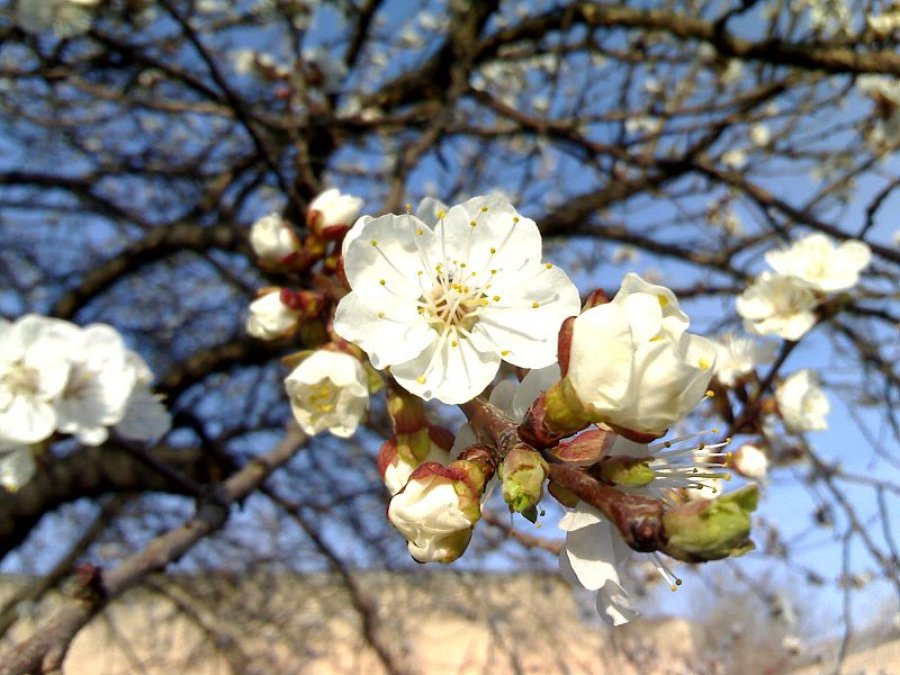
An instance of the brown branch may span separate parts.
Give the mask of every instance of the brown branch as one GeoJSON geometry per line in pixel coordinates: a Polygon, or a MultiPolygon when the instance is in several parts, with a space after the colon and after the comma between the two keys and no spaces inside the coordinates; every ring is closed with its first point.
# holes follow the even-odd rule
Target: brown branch
{"type": "Polygon", "coordinates": [[[118,567],[110,570],[93,569],[86,572],[73,593],[61,606],[39,625],[31,637],[0,654],[0,675],[25,675],[36,671],[45,673],[58,670],[73,639],[83,627],[115,598],[150,574],[161,570],[179,559],[198,543],[222,527],[227,520],[232,506],[259,488],[271,473],[293,458],[307,438],[298,428],[292,427],[281,442],[269,452],[254,459],[241,470],[219,486],[215,498],[199,504],[196,513],[181,526],[156,537],[141,551],[124,560],[118,567]]]}

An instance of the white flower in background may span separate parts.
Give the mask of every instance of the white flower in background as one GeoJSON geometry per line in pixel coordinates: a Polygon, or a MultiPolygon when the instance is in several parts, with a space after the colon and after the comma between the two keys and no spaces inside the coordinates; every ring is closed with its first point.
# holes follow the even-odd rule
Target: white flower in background
{"type": "Polygon", "coordinates": [[[281,261],[289,255],[299,250],[300,245],[296,235],[289,224],[277,213],[273,213],[259,219],[253,224],[250,235],[250,243],[256,255],[262,259],[276,263],[281,261]]]}
{"type": "Polygon", "coordinates": [[[132,440],[153,442],[165,435],[171,428],[171,415],[162,402],[162,396],[153,393],[151,387],[153,376],[152,372],[142,357],[134,351],[128,350],[126,356],[127,368],[131,372],[123,377],[134,377],[134,385],[125,407],[122,417],[113,427],[119,435],[132,440]]]}
{"type": "Polygon", "coordinates": [[[882,37],[887,37],[900,30],[900,5],[884,8],[883,14],[866,16],[866,23],[871,30],[882,37]]]}
{"type": "Polygon", "coordinates": [[[765,452],[756,445],[747,443],[741,446],[732,456],[730,460],[730,465],[740,474],[745,477],[759,480],[765,478],[768,471],[769,461],[765,452]]]}
{"type": "Polygon", "coordinates": [[[249,305],[250,314],[247,320],[246,329],[249,334],[255,337],[266,340],[275,340],[289,335],[295,327],[300,313],[296,310],[290,308],[282,302],[280,289],[274,289],[260,297],[249,305]]]}
{"type": "Polygon", "coordinates": [[[600,511],[580,501],[574,511],[568,512],[558,524],[566,533],[565,543],[560,553],[560,568],[563,575],[571,583],[579,584],[588,590],[597,592],[596,605],[599,615],[607,624],[615,626],[624,624],[640,616],[640,612],[634,607],[628,594],[621,585],[618,569],[630,556],[632,552],[614,526],[600,511]]]}
{"type": "Polygon", "coordinates": [[[778,408],[785,426],[790,432],[797,433],[827,429],[827,422],[826,418],[830,410],[830,404],[826,395],[819,387],[818,378],[812,370],[805,369],[792,374],[777,387],[775,394],[778,408]]]}
{"type": "Polygon", "coordinates": [[[752,372],[757,365],[773,362],[777,345],[770,343],[760,343],[752,339],[738,336],[729,332],[714,342],[717,355],[715,367],[715,374],[719,381],[727,387],[733,387],[743,376],[752,372]]]}
{"type": "Polygon", "coordinates": [[[592,307],[577,317],[574,322],[567,377],[581,402],[595,419],[631,431],[659,435],[693,409],[704,396],[713,373],[716,355],[712,342],[702,337],[687,333],[689,319],[680,309],[676,297],[669,289],[648,283],[631,272],[624,277],[620,290],[610,303],[592,307]]]}
{"type": "Polygon", "coordinates": [[[689,501],[704,499],[710,500],[718,497],[722,495],[724,491],[724,486],[723,479],[715,477],[696,478],[696,485],[685,488],[684,493],[686,497],[689,501]]]}
{"type": "Polygon", "coordinates": [[[249,48],[242,48],[230,51],[230,56],[236,73],[240,75],[245,75],[250,74],[255,70],[257,50],[249,48]]]}
{"type": "Polygon", "coordinates": [[[337,189],[330,189],[318,195],[308,206],[308,218],[309,226],[321,234],[331,228],[341,226],[349,227],[356,218],[363,204],[363,200],[348,194],[343,194],[337,189]]]}
{"type": "Polygon", "coordinates": [[[337,93],[348,73],[347,68],[343,61],[335,57],[330,50],[320,47],[314,47],[303,50],[303,60],[316,71],[318,81],[313,83],[326,93],[337,93]]]}
{"type": "Polygon", "coordinates": [[[127,350],[120,334],[109,325],[95,324],[82,329],[72,324],[67,324],[66,355],[70,364],[69,375],[64,389],[57,402],[57,427],[59,431],[75,435],[82,443],[95,446],[104,442],[108,436],[108,427],[121,421],[136,381],[136,372],[127,365],[127,350]]]}
{"type": "Polygon", "coordinates": [[[627,118],[624,125],[626,132],[630,134],[656,134],[663,128],[663,121],[659,118],[648,116],[636,116],[627,118]]]}
{"type": "Polygon", "coordinates": [[[20,27],[28,33],[37,34],[50,30],[60,39],[74,37],[87,32],[90,28],[93,19],[94,7],[100,4],[101,0],[18,0],[16,19],[20,27]]]}
{"type": "Polygon", "coordinates": [[[10,492],[16,492],[29,482],[36,472],[37,468],[32,451],[28,446],[23,445],[19,446],[0,446],[0,486],[10,492]]]}
{"type": "Polygon", "coordinates": [[[521,216],[500,196],[478,197],[450,209],[432,229],[413,215],[362,218],[350,232],[343,265],[352,291],[339,302],[333,328],[338,335],[361,346],[377,369],[390,367],[393,378],[407,390],[427,400],[435,398],[449,404],[466,402],[481,392],[497,373],[501,360],[526,368],[540,368],[555,362],[558,329],[564,319],[577,313],[580,306],[578,291],[565,274],[555,266],[541,263],[541,238],[535,222],[521,216]]]}
{"type": "Polygon", "coordinates": [[[870,263],[871,251],[865,243],[855,240],[849,240],[835,246],[832,240],[822,234],[815,233],[795,241],[790,247],[766,252],[765,258],[769,265],[779,274],[799,277],[817,289],[826,292],[847,289],[856,285],[859,280],[859,273],[870,263]]]}
{"type": "Polygon", "coordinates": [[[735,170],[739,170],[745,167],[747,163],[747,156],[745,151],[741,149],[733,149],[722,154],[721,159],[722,163],[727,167],[735,170]]]}
{"type": "Polygon", "coordinates": [[[744,318],[744,328],[749,332],[760,335],[775,334],[787,340],[797,340],[813,327],[816,321],[815,308],[818,303],[813,287],[807,282],[793,275],[774,274],[767,271],[761,273],[754,281],[736,300],[736,309],[739,315],[744,318]]]}
{"type": "Polygon", "coordinates": [[[762,124],[757,124],[751,127],[749,135],[751,142],[758,147],[765,147],[771,142],[771,134],[767,126],[762,124]]]}
{"type": "Polygon", "coordinates": [[[366,374],[360,361],[347,353],[323,350],[317,350],[298,365],[284,381],[294,416],[301,428],[308,434],[312,435],[327,430],[338,437],[347,438],[353,434],[368,411],[369,397],[366,374]]]}
{"type": "Polygon", "coordinates": [[[56,402],[68,382],[70,366],[66,357],[65,322],[34,315],[26,315],[13,323],[0,319],[0,441],[16,443],[35,443],[48,437],[55,431],[57,420],[56,402]]]}
{"type": "Polygon", "coordinates": [[[468,544],[475,521],[464,507],[463,502],[455,487],[456,480],[437,472],[430,471],[420,475],[413,474],[403,489],[391,499],[388,509],[388,517],[393,526],[407,539],[409,552],[414,559],[420,562],[450,562],[459,557],[468,544]]]}

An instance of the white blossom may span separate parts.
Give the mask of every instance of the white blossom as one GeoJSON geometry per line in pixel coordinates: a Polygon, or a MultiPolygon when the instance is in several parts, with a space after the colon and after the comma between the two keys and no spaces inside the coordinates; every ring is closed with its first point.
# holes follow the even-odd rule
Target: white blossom
{"type": "Polygon", "coordinates": [[[757,365],[769,363],[774,359],[776,345],[772,343],[761,343],[749,338],[741,337],[729,332],[714,342],[717,355],[715,367],[715,374],[719,381],[727,387],[733,387],[743,376],[752,372],[757,365]]]}
{"type": "Polygon", "coordinates": [[[66,341],[62,332],[66,326],[64,322],[35,315],[26,315],[13,323],[0,319],[0,441],[19,443],[32,443],[46,439],[55,431],[58,417],[56,403],[68,381],[70,366],[66,354],[66,341]]]}
{"type": "Polygon", "coordinates": [[[279,262],[289,255],[299,250],[300,246],[296,235],[289,224],[275,212],[257,220],[252,227],[250,237],[251,246],[258,257],[271,262],[279,262]]]}
{"type": "Polygon", "coordinates": [[[10,492],[16,492],[29,482],[36,472],[37,468],[31,448],[26,445],[17,445],[13,446],[0,446],[0,486],[10,492]]]}
{"type": "Polygon", "coordinates": [[[348,194],[343,194],[337,189],[329,189],[317,196],[309,205],[310,220],[317,219],[317,227],[322,231],[335,226],[349,226],[356,218],[363,204],[363,200],[348,194]]]}
{"type": "Polygon", "coordinates": [[[776,390],[775,396],[782,419],[787,430],[794,433],[827,429],[827,422],[826,418],[830,410],[830,404],[827,397],[819,386],[818,379],[814,372],[808,368],[796,372],[791,375],[780,384],[776,390]]]}
{"type": "Polygon", "coordinates": [[[282,303],[280,289],[275,289],[265,294],[252,302],[249,308],[250,312],[246,324],[246,329],[249,334],[255,337],[266,340],[275,340],[289,335],[295,327],[299,316],[299,312],[282,303]]]}
{"type": "Polygon", "coordinates": [[[424,476],[412,477],[401,491],[391,499],[388,509],[388,517],[393,526],[407,539],[409,552],[418,562],[449,562],[458,557],[467,546],[474,522],[464,510],[461,498],[455,488],[453,478],[433,472],[427,472],[424,476]]]}
{"type": "Polygon", "coordinates": [[[762,479],[766,477],[769,465],[769,461],[767,455],[761,448],[754,444],[746,443],[735,452],[731,458],[730,463],[738,473],[748,478],[757,479],[762,479]]]}
{"type": "Polygon", "coordinates": [[[739,170],[745,167],[747,163],[747,156],[745,151],[741,149],[732,149],[722,154],[721,159],[722,163],[727,167],[735,170],[739,170]]]}
{"type": "Polygon", "coordinates": [[[779,274],[792,275],[804,280],[818,290],[826,292],[847,289],[856,285],[859,280],[859,273],[870,263],[871,251],[865,243],[855,240],[848,240],[835,246],[833,241],[823,234],[815,233],[795,241],[790,247],[766,252],[765,258],[769,265],[779,274]]]}
{"type": "Polygon", "coordinates": [[[89,31],[92,22],[95,6],[100,4],[101,0],[18,0],[16,19],[20,27],[28,33],[37,34],[47,31],[52,31],[59,39],[75,37],[89,31]]]}
{"type": "Polygon", "coordinates": [[[128,364],[127,350],[120,334],[109,325],[97,324],[82,328],[69,324],[66,345],[66,355],[70,364],[69,377],[57,403],[58,420],[57,425],[59,431],[76,435],[82,443],[95,446],[104,442],[108,436],[108,427],[121,421],[136,382],[137,374],[128,364]]]}
{"type": "Polygon", "coordinates": [[[751,127],[749,136],[752,143],[758,147],[765,147],[771,142],[771,134],[767,126],[762,124],[757,124],[751,127]]]}
{"type": "Polygon", "coordinates": [[[668,427],[686,415],[704,396],[715,365],[715,348],[709,340],[686,332],[690,321],[679,307],[677,299],[668,288],[647,283],[635,273],[625,275],[620,290],[611,302],[590,308],[574,320],[568,377],[580,401],[598,421],[636,432],[662,435],[668,427]]]}
{"type": "Polygon", "coordinates": [[[310,435],[326,430],[341,438],[348,438],[354,433],[367,412],[369,400],[366,374],[360,361],[347,353],[323,350],[317,350],[298,365],[284,381],[294,416],[301,428],[310,435]]]}
{"type": "Polygon", "coordinates": [[[496,375],[501,359],[520,367],[541,368],[555,361],[558,329],[565,318],[577,313],[580,303],[577,289],[563,272],[551,264],[541,264],[541,238],[535,222],[521,216],[501,196],[476,197],[444,213],[433,230],[413,215],[363,218],[348,233],[344,264],[352,292],[341,300],[334,319],[334,332],[365,350],[375,368],[391,367],[391,375],[407,390],[427,400],[434,398],[450,404],[465,402],[479,394],[496,375]]]}
{"type": "Polygon", "coordinates": [[[813,327],[816,321],[815,309],[818,303],[813,287],[807,282],[793,275],[774,274],[767,271],[761,273],[754,281],[736,300],[736,308],[739,315],[744,318],[744,330],[759,335],[777,335],[787,340],[797,340],[813,327]]]}

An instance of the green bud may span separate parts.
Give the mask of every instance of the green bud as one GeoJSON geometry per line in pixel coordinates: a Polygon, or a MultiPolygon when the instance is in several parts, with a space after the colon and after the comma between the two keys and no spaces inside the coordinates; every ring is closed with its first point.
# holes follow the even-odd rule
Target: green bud
{"type": "Polygon", "coordinates": [[[670,509],[663,515],[663,522],[668,541],[663,551],[672,557],[687,562],[700,562],[742,555],[755,547],[749,537],[751,526],[751,513],[756,509],[758,501],[758,490],[756,486],[749,486],[712,500],[695,500],[670,509]]]}
{"type": "Polygon", "coordinates": [[[500,467],[499,472],[502,482],[502,491],[504,499],[512,511],[521,513],[530,519],[536,518],[536,507],[543,495],[543,484],[549,470],[545,461],[537,451],[525,445],[515,445],[507,455],[500,467]]]}
{"type": "Polygon", "coordinates": [[[599,469],[601,479],[610,485],[640,488],[648,485],[656,477],[653,471],[649,466],[649,461],[645,459],[624,457],[610,457],[601,462],[599,469]]]}

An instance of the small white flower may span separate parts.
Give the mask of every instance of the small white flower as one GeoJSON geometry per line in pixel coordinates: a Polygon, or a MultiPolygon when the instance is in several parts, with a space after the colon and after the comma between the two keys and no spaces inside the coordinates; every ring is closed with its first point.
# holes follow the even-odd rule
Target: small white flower
{"type": "Polygon", "coordinates": [[[61,39],[75,37],[87,32],[90,28],[93,17],[93,7],[99,4],[102,0],[19,0],[16,18],[19,25],[24,31],[34,34],[39,34],[48,30],[53,32],[55,36],[61,39]]]}
{"type": "Polygon", "coordinates": [[[818,384],[818,379],[813,371],[809,369],[805,369],[792,374],[776,389],[775,396],[782,419],[787,430],[794,433],[827,429],[827,422],[826,418],[830,410],[830,404],[827,397],[818,384]]]}
{"type": "Polygon", "coordinates": [[[119,422],[122,418],[136,382],[136,371],[127,365],[127,350],[120,334],[109,325],[95,324],[82,329],[73,325],[69,325],[66,353],[70,363],[70,370],[66,385],[57,403],[58,422],[57,427],[62,432],[76,435],[82,443],[95,446],[104,442],[108,435],[107,427],[119,422]]]}
{"type": "Polygon", "coordinates": [[[266,340],[275,340],[287,336],[295,327],[299,316],[299,312],[290,308],[282,302],[280,288],[267,293],[250,304],[250,314],[247,320],[246,329],[249,334],[255,337],[266,340]]]}
{"type": "Polygon", "coordinates": [[[360,361],[351,355],[341,352],[318,350],[301,362],[284,381],[294,416],[301,428],[308,434],[315,434],[327,430],[338,437],[347,438],[354,433],[367,412],[369,399],[366,374],[360,361]]]}
{"type": "Polygon", "coordinates": [[[455,481],[450,477],[434,472],[428,472],[424,475],[411,478],[402,490],[391,499],[388,510],[388,517],[393,526],[407,539],[409,552],[418,562],[450,562],[459,557],[466,547],[470,538],[474,522],[464,511],[461,499],[455,488],[455,481]]]}
{"type": "Polygon", "coordinates": [[[705,395],[716,358],[715,349],[709,340],[686,332],[690,320],[680,309],[676,297],[669,289],[648,283],[631,272],[623,280],[621,289],[610,303],[590,308],[574,320],[568,377],[581,403],[598,419],[622,429],[659,435],[693,409],[705,395]]]}
{"type": "Polygon", "coordinates": [[[26,315],[13,323],[0,319],[0,441],[25,444],[44,440],[54,432],[58,418],[56,404],[66,385],[71,367],[66,357],[66,334],[67,326],[64,322],[35,315],[26,315]]]}
{"type": "Polygon", "coordinates": [[[859,280],[859,273],[870,263],[871,251],[865,243],[855,240],[845,241],[835,247],[834,242],[822,234],[814,233],[796,241],[788,248],[770,251],[765,254],[766,261],[779,274],[796,276],[807,282],[817,289],[826,292],[847,289],[856,285],[859,280]]]}
{"type": "Polygon", "coordinates": [[[349,227],[356,218],[363,204],[363,199],[347,194],[343,194],[337,189],[329,189],[317,196],[309,205],[309,220],[318,231],[323,232],[332,227],[343,226],[349,227]]]}
{"type": "Polygon", "coordinates": [[[733,149],[722,154],[721,161],[727,167],[735,170],[739,170],[745,167],[747,163],[747,159],[746,152],[741,149],[733,149]]]}
{"type": "Polygon", "coordinates": [[[253,224],[250,235],[250,243],[257,256],[264,260],[277,263],[289,255],[299,250],[300,246],[296,235],[290,226],[275,212],[259,219],[253,224]]]}
{"type": "Polygon", "coordinates": [[[757,124],[750,128],[750,139],[753,144],[758,147],[766,147],[770,142],[771,138],[771,134],[767,126],[761,124],[757,124]]]}
{"type": "Polygon", "coordinates": [[[442,216],[433,230],[413,215],[363,218],[348,232],[344,261],[345,271],[352,290],[338,305],[334,323],[334,332],[365,350],[376,368],[390,367],[393,378],[409,391],[427,400],[435,398],[449,404],[465,402],[479,394],[496,375],[501,359],[520,367],[539,368],[555,362],[557,337],[562,320],[577,313],[580,303],[577,289],[563,272],[551,264],[541,264],[541,238],[535,222],[519,215],[511,205],[499,196],[478,197],[452,208],[442,216]]]}
{"type": "Polygon", "coordinates": [[[769,461],[767,456],[764,451],[755,445],[747,443],[741,446],[732,456],[730,463],[735,469],[739,473],[743,476],[754,479],[762,479],[766,477],[768,469],[769,461]]]}
{"type": "Polygon", "coordinates": [[[255,70],[257,51],[250,48],[242,48],[231,51],[230,55],[236,73],[240,75],[246,75],[251,73],[255,70]]]}
{"type": "Polygon", "coordinates": [[[740,337],[729,333],[713,343],[717,353],[715,369],[716,376],[721,383],[727,387],[732,387],[745,375],[751,373],[757,365],[772,362],[775,354],[776,345],[772,343],[760,343],[749,338],[740,337]]]}
{"type": "Polygon", "coordinates": [[[37,468],[32,451],[27,445],[0,447],[0,485],[10,492],[16,492],[29,482],[36,472],[37,468]]]}
{"type": "Polygon", "coordinates": [[[767,271],[760,274],[754,281],[736,300],[737,313],[744,318],[744,328],[749,332],[760,335],[777,335],[787,340],[797,340],[813,327],[816,321],[815,308],[818,303],[813,287],[807,282],[793,275],[774,274],[767,271]]]}

